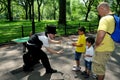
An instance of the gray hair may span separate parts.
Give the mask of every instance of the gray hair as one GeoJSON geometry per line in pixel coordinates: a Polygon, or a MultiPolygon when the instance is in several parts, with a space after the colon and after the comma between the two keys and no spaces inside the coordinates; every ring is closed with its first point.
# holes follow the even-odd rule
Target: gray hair
{"type": "Polygon", "coordinates": [[[97,10],[99,7],[103,7],[109,9],[110,7],[108,3],[106,2],[102,2],[97,6],[97,10]]]}

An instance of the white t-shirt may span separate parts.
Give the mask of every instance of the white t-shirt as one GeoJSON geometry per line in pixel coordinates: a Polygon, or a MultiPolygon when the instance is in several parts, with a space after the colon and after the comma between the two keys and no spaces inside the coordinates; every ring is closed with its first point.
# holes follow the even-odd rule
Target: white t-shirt
{"type": "Polygon", "coordinates": [[[93,56],[94,56],[94,50],[93,46],[90,46],[89,49],[87,45],[86,48],[85,56],[86,55],[88,55],[92,56],[92,57],[85,57],[84,59],[88,61],[92,61],[93,56]]]}
{"type": "Polygon", "coordinates": [[[45,47],[49,47],[49,41],[48,40],[49,38],[44,35],[40,36],[38,36],[39,40],[41,40],[43,43],[44,48],[45,47]]]}

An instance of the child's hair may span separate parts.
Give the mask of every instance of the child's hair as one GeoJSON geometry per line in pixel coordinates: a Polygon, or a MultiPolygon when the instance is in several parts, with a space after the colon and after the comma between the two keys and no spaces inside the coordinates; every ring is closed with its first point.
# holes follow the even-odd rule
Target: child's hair
{"type": "Polygon", "coordinates": [[[92,44],[90,45],[93,45],[95,41],[95,39],[94,38],[90,36],[91,37],[89,37],[85,40],[90,43],[92,44]]]}
{"type": "Polygon", "coordinates": [[[85,28],[83,27],[81,27],[77,30],[83,31],[85,34],[85,28]]]}

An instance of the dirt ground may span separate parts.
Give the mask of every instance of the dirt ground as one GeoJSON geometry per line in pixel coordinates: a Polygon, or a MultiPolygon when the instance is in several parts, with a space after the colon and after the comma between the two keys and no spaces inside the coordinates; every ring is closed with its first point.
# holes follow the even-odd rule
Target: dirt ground
{"type": "MultiPolygon", "coordinates": [[[[49,58],[51,65],[53,68],[58,70],[58,73],[55,73],[47,75],[45,74],[45,70],[41,63],[35,66],[35,70],[29,73],[26,73],[22,71],[23,62],[22,58],[23,52],[23,45],[21,43],[17,44],[7,44],[0,47],[0,80],[92,80],[96,80],[91,76],[90,78],[86,79],[84,77],[81,73],[84,69],[84,61],[82,57],[81,59],[81,71],[78,71],[77,72],[73,71],[72,70],[72,66],[75,64],[74,59],[74,54],[73,56],[74,51],[74,47],[71,46],[71,43],[77,40],[77,36],[75,35],[70,35],[72,36],[56,37],[56,40],[62,40],[62,43],[60,44],[56,44],[54,45],[52,44],[49,46],[57,50],[64,49],[64,53],[60,54],[51,54],[47,52],[46,52],[49,58]]],[[[106,68],[107,68],[105,80],[120,80],[119,73],[120,75],[120,44],[116,44],[116,48],[113,54],[112,55],[110,60],[107,64],[106,68]]],[[[96,36],[94,35],[93,35],[94,37],[96,36]]]]}

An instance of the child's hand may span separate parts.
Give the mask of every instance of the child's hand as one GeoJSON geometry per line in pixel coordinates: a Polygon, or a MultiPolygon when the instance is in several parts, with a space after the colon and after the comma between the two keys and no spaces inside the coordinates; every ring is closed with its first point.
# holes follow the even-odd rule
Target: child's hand
{"type": "Polygon", "coordinates": [[[59,39],[58,44],[61,44],[63,42],[60,40],[59,39]]]}
{"type": "Polygon", "coordinates": [[[57,54],[60,54],[64,52],[63,49],[59,51],[58,50],[57,54]]]}
{"type": "Polygon", "coordinates": [[[86,56],[84,53],[83,57],[85,58],[86,56]]]}
{"type": "Polygon", "coordinates": [[[72,43],[72,46],[76,46],[76,43],[72,43]]]}

